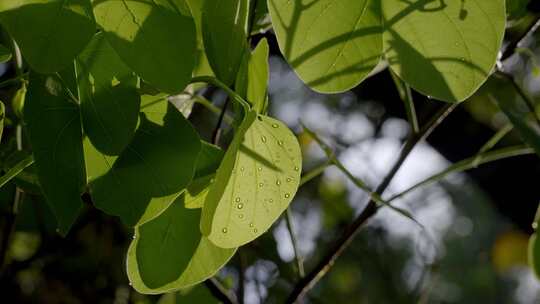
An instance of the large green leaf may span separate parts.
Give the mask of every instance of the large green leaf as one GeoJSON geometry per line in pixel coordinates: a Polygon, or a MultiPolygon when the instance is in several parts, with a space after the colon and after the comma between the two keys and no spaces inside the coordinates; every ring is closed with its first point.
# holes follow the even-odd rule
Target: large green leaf
{"type": "Polygon", "coordinates": [[[269,65],[268,61],[269,51],[269,47],[266,39],[262,39],[252,54],[251,52],[245,52],[236,80],[235,85],[237,93],[247,100],[258,113],[263,113],[267,99],[267,91],[269,76],[269,65]]]}
{"type": "Polygon", "coordinates": [[[101,152],[108,155],[117,155],[121,153],[133,137],[137,125],[140,103],[140,98],[136,87],[137,79],[123,63],[106,41],[103,34],[97,34],[78,58],[78,78],[82,120],[85,133],[94,146],[101,152]]]}
{"type": "Polygon", "coordinates": [[[57,76],[45,76],[34,73],[30,77],[30,84],[27,95],[27,100],[24,109],[24,119],[28,136],[34,156],[37,173],[45,198],[56,216],[60,231],[63,235],[67,232],[77,216],[82,203],[80,196],[86,181],[83,152],[81,124],[78,105],[71,101],[57,76]]]}
{"type": "Polygon", "coordinates": [[[139,75],[146,82],[167,93],[179,93],[185,88],[189,81],[195,64],[196,35],[194,22],[187,7],[177,4],[183,4],[184,0],[176,0],[177,5],[165,0],[100,0],[94,2],[94,13],[98,24],[103,28],[107,39],[125,63],[139,75]]]}
{"type": "MultiPolygon", "coordinates": [[[[101,176],[94,179],[90,185],[92,198],[97,207],[109,214],[119,216],[125,224],[132,226],[146,222],[157,216],[171,204],[190,183],[194,173],[196,161],[201,145],[198,135],[191,125],[177,109],[164,101],[154,104],[149,104],[149,110],[144,103],[142,107],[145,112],[141,113],[139,126],[133,139],[127,147],[114,162],[109,170],[104,175],[102,171],[94,174],[101,176]],[[157,110],[163,105],[167,106],[167,111],[157,110]]],[[[111,159],[94,158],[101,163],[100,168],[106,169],[111,159]]]]}
{"type": "Polygon", "coordinates": [[[0,5],[0,21],[10,34],[17,42],[21,49],[23,55],[32,68],[42,73],[49,73],[58,71],[67,67],[88,42],[95,33],[95,25],[89,0],[1,0],[0,5]]]}
{"type": "Polygon", "coordinates": [[[152,294],[170,292],[196,284],[214,275],[233,255],[236,249],[225,249],[217,247],[210,242],[207,238],[202,236],[198,229],[201,210],[185,209],[184,204],[184,195],[182,195],[165,211],[158,217],[140,226],[135,227],[134,239],[128,250],[127,265],[128,276],[132,285],[138,292],[152,294]]]}
{"type": "Polygon", "coordinates": [[[156,304],[203,304],[217,304],[221,303],[210,291],[206,286],[200,284],[186,290],[180,290],[179,292],[169,293],[162,296],[156,304]]]}
{"type": "Polygon", "coordinates": [[[328,93],[342,92],[352,88],[365,79],[378,63],[382,54],[382,26],[379,0],[278,0],[269,0],[268,6],[281,51],[289,63],[302,80],[313,89],[319,92],[328,93]]]}
{"type": "Polygon", "coordinates": [[[0,63],[2,63],[6,62],[10,60],[12,56],[11,51],[4,46],[0,44],[0,63]]]}
{"type": "Polygon", "coordinates": [[[204,47],[210,64],[216,76],[227,85],[231,85],[235,79],[239,67],[245,50],[247,51],[246,34],[248,15],[248,1],[242,0],[223,0],[219,1],[203,1],[202,20],[202,31],[204,43],[204,47]]]}
{"type": "Polygon", "coordinates": [[[492,77],[485,85],[482,90],[491,100],[495,102],[506,115],[518,132],[523,140],[530,146],[535,149],[536,153],[540,156],[540,125],[534,115],[536,115],[521,96],[516,91],[510,80],[497,75],[492,77]]]}
{"type": "Polygon", "coordinates": [[[250,111],[246,115],[225,155],[216,175],[215,180],[205,200],[201,224],[201,231],[216,245],[223,248],[235,248],[251,241],[269,229],[272,224],[289,205],[299,186],[301,167],[301,154],[299,144],[295,136],[284,124],[279,121],[263,115],[257,115],[255,111],[250,111]]]}
{"type": "Polygon", "coordinates": [[[443,101],[454,102],[464,100],[474,93],[488,77],[494,67],[498,53],[502,43],[505,26],[505,0],[480,0],[458,1],[426,0],[412,1],[386,0],[381,2],[385,22],[384,45],[386,56],[392,70],[416,90],[424,94],[443,101]]]}

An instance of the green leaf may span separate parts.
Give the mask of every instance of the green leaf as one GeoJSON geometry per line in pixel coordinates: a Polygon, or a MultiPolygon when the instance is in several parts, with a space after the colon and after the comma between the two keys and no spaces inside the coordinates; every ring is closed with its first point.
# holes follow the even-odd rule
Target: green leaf
{"type": "Polygon", "coordinates": [[[269,77],[269,68],[268,64],[269,48],[267,41],[263,39],[252,53],[250,52],[245,52],[235,83],[237,93],[251,103],[256,112],[264,114],[264,111],[267,99],[267,89],[269,77]]]}
{"type": "Polygon", "coordinates": [[[4,46],[0,44],[0,63],[4,63],[10,60],[12,56],[11,51],[4,46]]]}
{"type": "Polygon", "coordinates": [[[123,63],[104,38],[104,35],[100,33],[95,36],[77,60],[79,89],[81,105],[81,112],[84,131],[93,145],[101,152],[108,155],[119,155],[129,143],[134,135],[137,124],[140,104],[140,97],[136,89],[137,79],[123,63]]]}
{"type": "Polygon", "coordinates": [[[219,1],[204,1],[202,13],[202,26],[204,46],[209,62],[217,78],[227,85],[231,85],[234,81],[244,53],[247,49],[246,35],[248,14],[248,1],[230,0],[223,0],[219,1]]]}
{"type": "Polygon", "coordinates": [[[34,160],[32,156],[28,156],[20,161],[6,172],[3,176],[0,177],[0,188],[7,184],[7,183],[18,175],[25,169],[34,163],[34,160]]]}
{"type": "Polygon", "coordinates": [[[459,1],[426,0],[416,1],[386,0],[381,2],[385,22],[384,45],[386,57],[393,71],[413,88],[421,93],[443,101],[452,102],[463,101],[473,94],[486,80],[494,67],[502,43],[505,27],[505,0],[481,0],[459,1]]]}
{"type": "Polygon", "coordinates": [[[221,303],[218,299],[214,297],[208,288],[201,284],[200,284],[186,290],[181,290],[177,292],[166,294],[161,297],[157,303],[158,304],[185,304],[192,303],[217,304],[221,303]]]}
{"type": "Polygon", "coordinates": [[[529,240],[528,253],[528,258],[529,264],[537,278],[539,278],[540,280],[540,240],[539,242],[537,233],[533,233],[530,238],[529,240]]]}
{"type": "Polygon", "coordinates": [[[57,76],[46,76],[34,73],[30,74],[30,84],[27,95],[27,100],[24,110],[24,121],[34,156],[38,177],[45,197],[57,219],[60,233],[66,234],[77,216],[82,204],[80,195],[86,182],[82,141],[82,132],[78,105],[71,101],[57,76]]]}
{"type": "MultiPolygon", "coordinates": [[[[180,5],[175,5],[166,0],[103,0],[94,2],[94,12],[97,22],[103,29],[108,41],[125,63],[145,81],[162,91],[173,94],[181,92],[187,85],[190,79],[195,62],[196,35],[194,22],[188,9],[180,5]]],[[[177,4],[185,1],[179,0],[177,4]]]]}
{"type": "Polygon", "coordinates": [[[0,99],[0,144],[1,142],[4,126],[5,115],[5,108],[4,104],[0,99]]]}
{"type": "Polygon", "coordinates": [[[140,226],[135,227],[135,237],[128,250],[127,263],[127,273],[132,285],[139,293],[154,294],[174,291],[183,288],[199,283],[212,276],[232,257],[236,249],[225,249],[217,247],[199,233],[198,226],[201,211],[184,208],[183,195],[158,217],[140,226]]]}
{"type": "Polygon", "coordinates": [[[272,224],[289,205],[299,186],[301,167],[301,154],[299,144],[295,136],[282,122],[266,116],[257,115],[255,111],[250,111],[240,126],[216,174],[215,180],[205,201],[201,223],[201,231],[216,245],[223,248],[231,248],[238,247],[253,240],[269,229],[272,224]]]}
{"type": "Polygon", "coordinates": [[[94,34],[96,29],[89,0],[1,0],[0,5],[0,21],[9,33],[16,41],[21,49],[22,54],[33,69],[42,73],[50,73],[62,70],[71,64],[73,60],[82,50],[94,34]]]}
{"type": "Polygon", "coordinates": [[[203,141],[201,151],[197,160],[197,165],[195,175],[193,180],[187,188],[185,194],[185,198],[186,208],[193,209],[198,208],[202,208],[204,204],[204,201],[209,191],[209,187],[213,181],[216,172],[224,156],[224,152],[218,147],[203,141]]]}
{"type": "Polygon", "coordinates": [[[269,0],[268,6],[272,20],[273,25],[281,51],[288,62],[303,81],[314,90],[323,93],[333,93],[346,91],[354,87],[367,77],[376,66],[382,55],[382,24],[379,0],[321,0],[317,1],[309,0],[269,0]]]}
{"type": "Polygon", "coordinates": [[[90,184],[92,197],[96,207],[111,215],[119,216],[125,224],[130,226],[139,225],[156,217],[175,200],[191,181],[195,170],[195,165],[201,146],[199,136],[182,114],[169,103],[163,103],[167,108],[166,114],[162,111],[157,111],[154,104],[149,106],[154,110],[141,113],[139,126],[133,139],[127,147],[114,162],[110,170],[102,176],[97,178],[90,184]]]}
{"type": "Polygon", "coordinates": [[[482,90],[492,101],[496,103],[505,114],[516,129],[525,143],[532,147],[540,157],[540,125],[535,117],[535,113],[532,112],[530,108],[521,96],[516,91],[509,79],[506,79],[497,75],[495,75],[486,83],[482,90]]]}

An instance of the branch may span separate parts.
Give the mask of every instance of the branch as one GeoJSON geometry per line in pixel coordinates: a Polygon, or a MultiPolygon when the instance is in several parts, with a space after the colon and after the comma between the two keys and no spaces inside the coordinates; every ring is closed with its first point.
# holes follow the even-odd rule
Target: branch
{"type": "MultiPolygon", "coordinates": [[[[364,209],[358,216],[345,230],[335,244],[311,272],[298,282],[289,296],[286,303],[294,303],[300,299],[315,286],[318,282],[330,269],[338,258],[350,244],[359,230],[367,220],[377,213],[377,204],[372,198],[364,209]]],[[[405,144],[398,159],[390,171],[376,190],[375,193],[383,193],[388,186],[395,175],[417,143],[425,139],[457,106],[457,104],[446,104],[417,134],[413,134],[405,144]]]]}
{"type": "Polygon", "coordinates": [[[438,173],[421,181],[407,189],[393,196],[386,201],[391,202],[423,186],[440,180],[453,173],[457,173],[472,169],[484,164],[503,159],[518,156],[526,155],[535,153],[533,149],[522,145],[511,147],[503,148],[490,152],[483,152],[471,157],[458,162],[438,173]]]}
{"type": "Polygon", "coordinates": [[[293,223],[293,217],[290,208],[286,208],[286,215],[285,217],[287,226],[290,236],[296,261],[299,278],[303,278],[305,275],[303,260],[298,248],[296,235],[295,235],[293,223]]]}
{"type": "Polygon", "coordinates": [[[238,303],[235,297],[228,292],[215,278],[211,278],[205,281],[204,282],[205,286],[209,289],[212,294],[212,295],[225,304],[238,304],[238,303]]]}
{"type": "Polygon", "coordinates": [[[540,16],[533,20],[529,26],[523,33],[519,38],[511,42],[505,49],[500,59],[501,63],[507,59],[515,53],[516,48],[520,47],[522,43],[522,41],[537,30],[540,26],[540,16]]]}

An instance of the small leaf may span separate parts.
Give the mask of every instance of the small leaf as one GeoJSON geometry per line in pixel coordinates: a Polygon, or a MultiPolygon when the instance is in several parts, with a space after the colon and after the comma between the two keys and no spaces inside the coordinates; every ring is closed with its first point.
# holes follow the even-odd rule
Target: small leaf
{"type": "Polygon", "coordinates": [[[354,87],[367,77],[376,66],[382,55],[382,24],[379,0],[269,0],[268,5],[274,28],[282,54],[298,75],[307,85],[316,91],[324,93],[334,93],[346,91],[354,87]]]}
{"type": "Polygon", "coordinates": [[[384,47],[391,69],[414,89],[426,95],[443,101],[456,102],[465,100],[475,92],[489,76],[495,64],[502,43],[505,27],[505,0],[482,0],[460,1],[424,0],[418,1],[386,0],[381,2],[385,22],[384,47]]]}
{"type": "Polygon", "coordinates": [[[529,264],[537,278],[540,279],[540,242],[538,239],[537,233],[536,232],[531,235],[531,236],[529,240],[528,253],[528,258],[529,264]]]}
{"type": "Polygon", "coordinates": [[[264,114],[265,105],[267,100],[267,89],[269,77],[269,68],[268,63],[269,47],[265,38],[258,45],[253,52],[245,52],[237,77],[235,84],[237,93],[251,103],[253,108],[259,113],[264,114]]]}
{"type": "Polygon", "coordinates": [[[217,247],[200,234],[198,227],[201,210],[192,210],[184,208],[183,195],[158,217],[140,226],[135,227],[134,239],[128,250],[127,263],[127,273],[132,285],[139,293],[154,294],[175,291],[199,283],[212,276],[232,257],[237,249],[225,249],[217,247]]]}
{"type": "Polygon", "coordinates": [[[94,146],[101,152],[108,155],[119,155],[131,140],[134,134],[137,125],[140,103],[140,97],[136,89],[137,79],[116,54],[101,33],[95,36],[84,51],[80,55],[77,60],[78,72],[78,78],[83,126],[85,133],[94,146]]]}
{"type": "Polygon", "coordinates": [[[12,56],[11,51],[4,46],[0,44],[0,63],[4,63],[10,60],[12,56]]]}
{"type": "Polygon", "coordinates": [[[99,208],[109,214],[119,216],[124,223],[130,226],[139,225],[156,217],[174,201],[192,180],[195,168],[195,163],[201,147],[199,136],[188,121],[172,105],[165,103],[168,107],[165,115],[161,112],[147,112],[141,114],[139,127],[132,141],[116,160],[108,172],[91,183],[91,192],[94,203],[99,208]]]}
{"type": "Polygon", "coordinates": [[[258,115],[254,111],[250,111],[240,126],[222,161],[204,204],[200,230],[216,245],[223,248],[235,248],[247,243],[256,238],[269,229],[272,224],[289,205],[299,186],[301,167],[301,154],[299,144],[293,133],[281,122],[266,116],[258,115]]]}
{"type": "Polygon", "coordinates": [[[247,49],[246,36],[248,16],[248,1],[228,0],[222,0],[220,1],[204,1],[202,12],[202,31],[204,43],[204,47],[210,64],[217,78],[226,84],[231,85],[234,81],[244,53],[247,49]]]}
{"type": "Polygon", "coordinates": [[[11,35],[17,42],[23,55],[33,69],[41,73],[50,73],[59,71],[69,66],[95,33],[95,25],[89,0],[1,0],[0,5],[0,21],[11,35]]]}
{"type": "Polygon", "coordinates": [[[82,204],[80,195],[86,182],[82,141],[82,134],[79,107],[71,101],[57,76],[45,76],[32,73],[30,77],[30,84],[27,97],[27,102],[24,108],[24,119],[29,140],[34,154],[35,164],[40,183],[45,197],[57,219],[60,233],[66,234],[77,216],[82,204]]]}
{"type": "MultiPolygon", "coordinates": [[[[173,94],[181,92],[187,85],[190,79],[195,62],[196,35],[194,22],[189,11],[181,5],[175,5],[166,0],[103,0],[94,2],[94,13],[98,24],[103,28],[107,40],[126,64],[132,69],[145,81],[164,92],[173,94]]],[[[176,0],[177,3],[183,4],[184,0],[176,0]]]]}

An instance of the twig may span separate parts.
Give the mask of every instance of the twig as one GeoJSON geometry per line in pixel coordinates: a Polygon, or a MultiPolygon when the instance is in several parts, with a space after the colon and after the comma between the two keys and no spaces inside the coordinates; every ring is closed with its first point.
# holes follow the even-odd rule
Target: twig
{"type": "Polygon", "coordinates": [[[465,159],[454,164],[440,172],[419,182],[405,190],[387,199],[387,203],[393,201],[423,186],[440,180],[453,173],[457,173],[472,169],[484,164],[503,159],[518,156],[526,155],[535,153],[533,149],[526,146],[519,145],[513,147],[503,148],[490,152],[483,152],[472,157],[465,159]]]}
{"type": "MultiPolygon", "coordinates": [[[[377,205],[375,201],[371,199],[364,210],[358,216],[345,230],[335,244],[311,272],[310,272],[296,284],[286,303],[294,303],[300,299],[315,286],[320,279],[328,272],[338,258],[350,244],[359,230],[367,220],[377,213],[377,205]]],[[[405,144],[401,152],[399,157],[390,171],[376,190],[376,193],[380,194],[384,192],[399,169],[418,142],[423,140],[456,108],[457,104],[447,104],[435,115],[431,119],[417,134],[413,134],[405,144]]]]}
{"type": "Polygon", "coordinates": [[[522,34],[519,38],[511,42],[505,49],[500,59],[501,62],[506,60],[507,59],[515,53],[515,49],[521,46],[523,40],[536,31],[540,26],[540,16],[533,20],[529,26],[522,34]]]}
{"type": "Polygon", "coordinates": [[[536,112],[535,103],[531,97],[526,93],[516,81],[514,77],[512,75],[502,71],[498,71],[497,74],[507,79],[512,85],[518,94],[524,101],[528,108],[532,113],[535,120],[538,125],[540,126],[540,118],[538,114],[536,112]]]}
{"type": "Polygon", "coordinates": [[[292,212],[291,212],[290,208],[286,208],[286,215],[285,217],[287,226],[290,236],[296,261],[298,274],[299,278],[303,278],[305,275],[303,260],[298,248],[296,235],[294,231],[293,220],[292,212]]]}
{"type": "Polygon", "coordinates": [[[419,132],[419,125],[411,89],[409,85],[408,85],[397,76],[394,72],[389,69],[391,75],[400,96],[400,97],[404,104],[408,120],[414,134],[419,132]]]}
{"type": "Polygon", "coordinates": [[[222,108],[217,122],[212,134],[212,142],[214,145],[218,145],[221,135],[222,130],[221,128],[229,103],[230,98],[226,98],[226,100],[222,108]]]}
{"type": "Polygon", "coordinates": [[[34,160],[32,156],[30,155],[17,163],[17,164],[10,169],[9,169],[7,173],[0,177],[0,188],[2,187],[15,177],[26,168],[33,164],[34,160]]]}
{"type": "Polygon", "coordinates": [[[235,297],[228,292],[225,287],[224,287],[214,278],[210,278],[204,282],[205,286],[209,289],[212,294],[212,295],[225,304],[238,304],[238,303],[235,297]]]}

